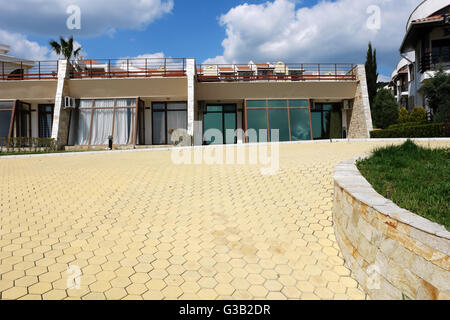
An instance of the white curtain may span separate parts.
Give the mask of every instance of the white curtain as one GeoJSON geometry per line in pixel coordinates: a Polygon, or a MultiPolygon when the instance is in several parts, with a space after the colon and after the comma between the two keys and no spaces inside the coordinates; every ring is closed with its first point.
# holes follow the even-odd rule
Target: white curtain
{"type": "Polygon", "coordinates": [[[114,100],[112,99],[105,100],[95,100],[94,105],[95,108],[110,108],[108,109],[94,109],[92,124],[91,145],[103,145],[108,144],[108,138],[112,133],[113,114],[114,100]]]}
{"type": "Polygon", "coordinates": [[[114,144],[119,145],[125,145],[134,143],[133,139],[134,135],[133,136],[134,131],[136,111],[135,109],[136,103],[136,99],[117,99],[116,102],[116,110],[114,129],[114,144]],[[130,107],[128,108],[122,108],[124,107],[130,107]]]}
{"type": "Polygon", "coordinates": [[[171,130],[183,129],[187,129],[187,112],[185,111],[168,111],[167,113],[168,139],[168,144],[173,143],[172,138],[171,130]]]}
{"type": "Polygon", "coordinates": [[[78,122],[75,130],[77,130],[76,134],[75,145],[89,145],[89,132],[91,116],[92,109],[80,109],[83,108],[92,108],[92,100],[80,100],[80,107],[78,115],[78,122]]]}

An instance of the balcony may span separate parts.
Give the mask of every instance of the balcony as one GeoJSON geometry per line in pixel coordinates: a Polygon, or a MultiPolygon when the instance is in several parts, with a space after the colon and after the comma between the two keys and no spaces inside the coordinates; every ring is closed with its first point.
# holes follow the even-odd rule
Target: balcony
{"type": "MultiPolygon", "coordinates": [[[[134,59],[88,59],[90,60],[79,59],[70,61],[69,76],[70,79],[98,78],[139,78],[162,77],[181,77],[186,75],[186,59],[182,58],[139,58],[134,59]]],[[[0,80],[56,80],[58,76],[59,61],[23,61],[5,62],[0,62],[0,80]]]]}
{"type": "Polygon", "coordinates": [[[286,64],[279,62],[274,64],[268,63],[249,63],[248,65],[240,64],[233,64],[229,65],[219,64],[204,64],[197,67],[197,79],[201,82],[231,82],[242,81],[246,82],[253,81],[282,81],[280,82],[293,81],[355,81],[356,77],[355,64],[316,64],[298,63],[286,64]]]}
{"type": "Polygon", "coordinates": [[[446,69],[450,69],[450,53],[445,53],[437,55],[435,54],[430,53],[425,55],[421,58],[420,65],[420,72],[423,73],[427,71],[436,71],[438,66],[441,65],[446,69]]]}

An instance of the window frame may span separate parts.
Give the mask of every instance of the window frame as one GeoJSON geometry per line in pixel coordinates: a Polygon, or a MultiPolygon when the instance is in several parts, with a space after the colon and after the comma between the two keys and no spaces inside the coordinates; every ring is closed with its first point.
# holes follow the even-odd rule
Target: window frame
{"type": "Polygon", "coordinates": [[[38,134],[39,138],[51,138],[51,134],[50,133],[50,137],[42,137],[41,132],[41,116],[50,114],[51,116],[51,127],[53,126],[54,114],[54,104],[38,104],[38,134]],[[43,108],[50,106],[52,111],[42,111],[43,108]]]}
{"type": "Polygon", "coordinates": [[[182,111],[186,112],[186,123],[188,126],[188,105],[187,101],[153,101],[151,106],[152,114],[152,145],[168,145],[168,130],[167,126],[168,120],[168,112],[178,112],[182,111]],[[164,129],[165,135],[164,137],[165,141],[163,144],[157,143],[155,143],[155,135],[154,133],[155,127],[153,123],[154,117],[154,113],[164,113],[164,124],[165,128],[164,129]],[[177,103],[181,103],[185,104],[186,108],[182,109],[168,109],[168,104],[175,104],[177,103]],[[154,106],[156,104],[162,104],[164,105],[164,109],[155,109],[154,106]]]}

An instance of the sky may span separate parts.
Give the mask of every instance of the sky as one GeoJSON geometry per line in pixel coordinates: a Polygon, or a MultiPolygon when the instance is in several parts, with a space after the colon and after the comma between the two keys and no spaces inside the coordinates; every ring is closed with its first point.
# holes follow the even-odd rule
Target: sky
{"type": "Polygon", "coordinates": [[[368,42],[371,41],[377,50],[380,80],[387,80],[400,58],[399,48],[404,35],[408,16],[422,0],[196,0],[0,0],[0,43],[12,46],[10,54],[25,59],[41,60],[58,58],[50,50],[48,44],[50,39],[73,35],[77,44],[83,46],[83,56],[95,59],[147,56],[166,57],[195,57],[198,63],[247,63],[251,60],[258,62],[271,62],[282,61],[292,63],[323,62],[364,63],[368,42]],[[66,13],[71,4],[80,8],[80,29],[67,29],[67,21],[73,12],[66,13]]]}

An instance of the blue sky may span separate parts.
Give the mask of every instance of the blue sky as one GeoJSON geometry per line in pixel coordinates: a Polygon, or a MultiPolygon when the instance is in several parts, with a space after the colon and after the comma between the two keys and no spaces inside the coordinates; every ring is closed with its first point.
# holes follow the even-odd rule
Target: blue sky
{"type": "Polygon", "coordinates": [[[399,58],[398,49],[403,36],[407,17],[420,0],[245,0],[145,0],[132,3],[125,0],[47,0],[38,5],[34,0],[18,0],[12,4],[6,0],[0,0],[0,6],[7,9],[0,12],[0,42],[10,44],[13,48],[11,53],[21,57],[38,59],[55,57],[48,50],[48,39],[73,33],[76,39],[83,47],[86,55],[91,58],[115,58],[162,53],[168,57],[195,57],[198,62],[231,63],[245,63],[252,59],[256,61],[319,62],[341,62],[364,63],[368,40],[378,49],[380,74],[389,76],[399,58]],[[75,32],[67,30],[65,21],[69,15],[65,11],[70,4],[77,4],[81,10],[81,30],[75,32]],[[379,8],[380,22],[378,29],[367,29],[367,20],[374,15],[367,11],[373,4],[379,8]]]}

